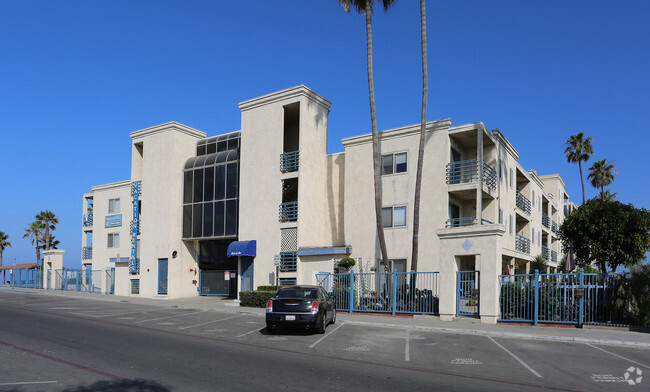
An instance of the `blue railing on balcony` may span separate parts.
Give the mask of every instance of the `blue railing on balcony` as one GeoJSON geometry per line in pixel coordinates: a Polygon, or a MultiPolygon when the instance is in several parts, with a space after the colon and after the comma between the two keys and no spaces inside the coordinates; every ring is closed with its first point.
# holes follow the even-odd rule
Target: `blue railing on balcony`
{"type": "Polygon", "coordinates": [[[297,221],[298,217],[298,201],[294,201],[290,202],[281,203],[279,209],[279,222],[286,222],[297,221]]]}
{"type": "Polygon", "coordinates": [[[532,213],[531,212],[531,201],[526,197],[518,190],[516,192],[516,206],[520,209],[528,214],[532,213]]]}
{"type": "MultiPolygon", "coordinates": [[[[446,228],[455,227],[468,226],[477,225],[479,220],[475,217],[463,217],[461,218],[451,218],[446,221],[446,228]]],[[[486,219],[481,219],[482,224],[492,224],[494,223],[486,219]]]]}
{"type": "MultiPolygon", "coordinates": [[[[479,182],[479,168],[477,160],[466,160],[464,161],[452,162],[447,164],[446,169],[446,184],[457,184],[479,182]]],[[[495,190],[497,181],[496,178],[496,171],[486,163],[482,162],[483,175],[482,180],[491,190],[495,190]]]]}
{"type": "Polygon", "coordinates": [[[280,272],[292,272],[297,270],[297,252],[280,252],[280,272]]]}
{"type": "Polygon", "coordinates": [[[546,228],[550,228],[550,218],[544,213],[542,213],[542,223],[546,228]]]}
{"type": "Polygon", "coordinates": [[[81,256],[82,260],[92,260],[92,247],[82,247],[82,252],[81,256]]]}
{"type": "Polygon", "coordinates": [[[84,228],[85,227],[92,227],[93,225],[93,213],[94,212],[90,211],[83,215],[82,223],[84,228]]]}
{"type": "Polygon", "coordinates": [[[551,261],[553,262],[557,262],[558,258],[557,256],[557,252],[553,250],[551,252],[551,261]]]}
{"type": "Polygon", "coordinates": [[[528,254],[530,254],[530,247],[531,243],[530,239],[519,234],[517,234],[515,238],[515,249],[520,252],[528,254]]]}
{"type": "Polygon", "coordinates": [[[291,152],[286,152],[281,155],[280,170],[282,173],[286,173],[298,171],[299,167],[299,151],[293,151],[291,152]]]}
{"type": "Polygon", "coordinates": [[[553,233],[557,233],[558,229],[558,225],[555,221],[551,221],[551,229],[553,233]]]}
{"type": "Polygon", "coordinates": [[[549,255],[550,253],[549,248],[543,245],[541,246],[542,250],[542,255],[543,259],[548,261],[549,259],[549,255]]]}

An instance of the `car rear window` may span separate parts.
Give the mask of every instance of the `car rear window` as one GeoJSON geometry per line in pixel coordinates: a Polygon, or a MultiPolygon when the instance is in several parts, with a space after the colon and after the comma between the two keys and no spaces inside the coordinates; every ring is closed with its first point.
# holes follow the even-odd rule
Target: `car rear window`
{"type": "Polygon", "coordinates": [[[289,297],[300,298],[317,298],[317,289],[282,289],[277,293],[276,298],[285,298],[289,297]]]}

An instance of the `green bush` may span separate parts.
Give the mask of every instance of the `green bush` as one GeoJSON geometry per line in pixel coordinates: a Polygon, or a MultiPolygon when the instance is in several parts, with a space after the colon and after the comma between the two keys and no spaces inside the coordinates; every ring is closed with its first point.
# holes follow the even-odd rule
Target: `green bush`
{"type": "Polygon", "coordinates": [[[278,288],[284,286],[280,285],[279,287],[274,285],[262,285],[257,287],[256,291],[273,291],[277,292],[278,288]]]}
{"type": "Polygon", "coordinates": [[[274,291],[248,291],[240,292],[240,306],[262,308],[266,307],[267,302],[276,295],[277,291],[273,290],[274,291]]]}

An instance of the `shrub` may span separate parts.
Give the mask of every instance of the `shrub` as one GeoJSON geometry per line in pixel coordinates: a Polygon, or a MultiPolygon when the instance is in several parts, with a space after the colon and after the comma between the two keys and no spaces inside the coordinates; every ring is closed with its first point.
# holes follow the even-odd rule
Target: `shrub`
{"type": "Polygon", "coordinates": [[[338,261],[338,266],[341,267],[346,268],[344,269],[348,270],[353,267],[356,263],[356,262],[353,258],[349,257],[346,257],[338,261]]]}
{"type": "Polygon", "coordinates": [[[273,291],[277,292],[278,289],[284,286],[282,285],[278,286],[272,285],[262,285],[257,287],[256,291],[273,291]]]}
{"type": "Polygon", "coordinates": [[[274,291],[248,291],[240,292],[240,306],[251,307],[255,307],[262,308],[266,307],[267,302],[276,295],[277,291],[273,290],[274,291]]]}

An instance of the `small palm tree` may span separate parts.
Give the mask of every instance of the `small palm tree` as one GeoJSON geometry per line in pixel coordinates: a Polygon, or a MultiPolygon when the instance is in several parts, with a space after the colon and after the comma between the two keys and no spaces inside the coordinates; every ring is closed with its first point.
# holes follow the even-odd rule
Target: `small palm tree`
{"type": "Polygon", "coordinates": [[[603,199],[605,198],[604,187],[608,186],[612,183],[615,178],[615,176],[618,172],[614,165],[613,166],[612,161],[607,162],[604,158],[595,162],[589,169],[588,179],[589,179],[593,187],[601,190],[600,194],[603,199]]]}
{"type": "MultiPolygon", "coordinates": [[[[361,14],[365,15],[366,24],[367,46],[367,70],[372,132],[373,152],[374,187],[376,220],[377,232],[382,260],[384,268],[388,269],[388,257],[382,219],[382,199],[381,188],[380,165],[379,138],[378,136],[375,103],[374,82],[372,60],[372,19],[373,7],[375,0],[337,0],[347,13],[352,6],[361,14]]],[[[382,3],[385,11],[397,0],[377,0],[382,3]]]]}
{"type": "Polygon", "coordinates": [[[60,241],[56,240],[54,235],[50,233],[46,233],[42,235],[40,248],[44,250],[55,249],[57,249],[57,247],[60,243],[60,241]]]}
{"type": "Polygon", "coordinates": [[[33,221],[25,231],[23,238],[27,238],[31,241],[31,245],[35,246],[36,252],[36,262],[38,263],[40,260],[40,244],[44,229],[44,225],[39,221],[33,221]]]}
{"type": "Polygon", "coordinates": [[[11,247],[11,243],[8,241],[9,235],[4,233],[0,231],[0,267],[4,266],[3,265],[3,253],[6,247],[11,247]]]}
{"type": "Polygon", "coordinates": [[[592,138],[590,137],[585,138],[583,132],[579,132],[568,139],[565,145],[566,145],[565,154],[569,163],[578,163],[580,172],[583,200],[583,205],[585,202],[585,195],[583,174],[582,167],[582,162],[586,162],[593,153],[592,138]]]}
{"type": "MultiPolygon", "coordinates": [[[[47,236],[49,239],[50,230],[55,230],[56,226],[55,225],[59,223],[55,215],[52,211],[46,210],[41,212],[35,216],[36,220],[42,223],[44,227],[44,238],[47,236]]],[[[44,249],[49,251],[50,247],[50,241],[45,242],[46,247],[44,249]]]]}
{"type": "Polygon", "coordinates": [[[601,192],[600,198],[606,201],[615,201],[616,199],[617,193],[612,193],[608,190],[601,192]]]}
{"type": "Polygon", "coordinates": [[[542,256],[543,255],[537,255],[534,260],[530,262],[530,265],[531,271],[537,270],[541,273],[546,273],[548,266],[548,265],[546,261],[542,256]]]}

